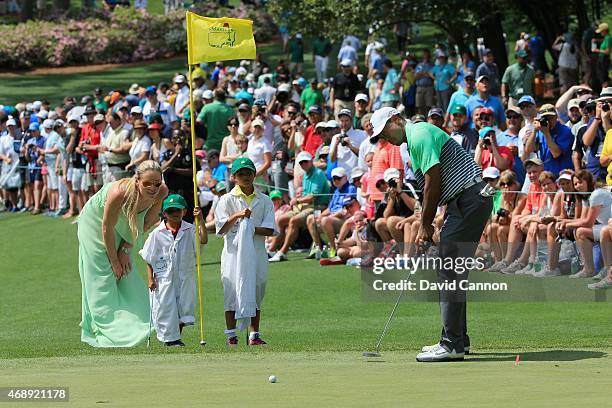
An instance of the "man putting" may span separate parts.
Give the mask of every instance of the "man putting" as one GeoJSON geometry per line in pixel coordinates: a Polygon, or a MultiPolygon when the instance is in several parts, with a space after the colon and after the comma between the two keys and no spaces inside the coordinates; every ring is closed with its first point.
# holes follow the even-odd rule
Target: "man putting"
{"type": "MultiPolygon", "coordinates": [[[[376,111],[372,116],[373,134],[370,138],[370,143],[376,143],[381,138],[395,145],[407,144],[419,188],[423,191],[422,220],[417,236],[417,243],[422,245],[431,241],[434,231],[433,222],[438,206],[447,205],[444,220],[440,235],[440,255],[442,260],[473,257],[478,243],[493,205],[490,191],[481,176],[481,169],[462,147],[442,130],[433,125],[424,122],[409,124],[395,108],[385,107],[376,111]]],[[[469,339],[467,335],[466,314],[466,298],[464,290],[459,289],[459,282],[467,280],[467,272],[460,274],[451,269],[440,269],[438,273],[439,283],[453,283],[458,286],[456,290],[440,290],[440,305],[443,328],[439,344],[423,347],[422,352],[416,356],[417,361],[425,362],[463,360],[465,353],[469,351],[469,339]]]]}

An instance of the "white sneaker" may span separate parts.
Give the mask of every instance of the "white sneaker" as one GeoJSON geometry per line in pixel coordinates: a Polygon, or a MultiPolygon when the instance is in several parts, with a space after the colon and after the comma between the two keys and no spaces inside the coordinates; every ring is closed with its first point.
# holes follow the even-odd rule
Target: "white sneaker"
{"type": "Polygon", "coordinates": [[[591,279],[598,281],[602,280],[603,279],[607,276],[607,269],[605,266],[600,269],[599,273],[592,277],[594,278],[591,279]]]}
{"type": "Polygon", "coordinates": [[[491,267],[488,268],[488,272],[502,272],[500,271],[508,267],[510,265],[504,260],[503,260],[495,262],[491,267]]]}
{"type": "Polygon", "coordinates": [[[542,270],[534,274],[533,276],[541,278],[546,277],[561,276],[561,272],[559,268],[550,269],[548,265],[546,265],[542,270]]]}
{"type": "Polygon", "coordinates": [[[438,344],[439,345],[434,345],[434,349],[426,352],[420,352],[416,357],[417,362],[432,362],[455,361],[459,361],[464,360],[465,353],[458,353],[454,350],[449,352],[445,348],[438,344]]]}
{"type": "MultiPolygon", "coordinates": [[[[438,343],[433,345],[427,346],[423,346],[421,351],[424,352],[430,352],[434,350],[440,346],[440,344],[438,343]]],[[[470,346],[465,346],[464,349],[464,354],[469,354],[470,350],[470,346]]]]}
{"type": "Polygon", "coordinates": [[[287,259],[287,255],[280,251],[279,250],[276,254],[269,259],[269,262],[277,262],[286,261],[287,259]]]}
{"type": "Polygon", "coordinates": [[[517,271],[516,270],[516,275],[533,275],[536,273],[534,263],[529,262],[528,265],[521,269],[517,271]]]}
{"type": "Polygon", "coordinates": [[[604,289],[612,287],[612,280],[610,280],[606,277],[604,278],[598,282],[587,285],[588,288],[593,290],[598,289],[604,289]]]}
{"type": "Polygon", "coordinates": [[[510,264],[507,268],[501,270],[502,275],[503,274],[514,274],[519,271],[526,267],[526,265],[522,263],[521,263],[517,260],[516,260],[510,264]]]}

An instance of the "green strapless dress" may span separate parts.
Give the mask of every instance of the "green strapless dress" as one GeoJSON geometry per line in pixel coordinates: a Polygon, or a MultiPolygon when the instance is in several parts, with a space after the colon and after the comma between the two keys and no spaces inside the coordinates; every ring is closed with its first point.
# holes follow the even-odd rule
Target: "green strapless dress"
{"type": "MultiPolygon", "coordinates": [[[[79,272],[82,285],[82,305],[81,340],[95,347],[132,347],[148,337],[150,309],[147,286],[136,269],[134,259],[132,259],[132,271],[117,282],[108,258],[102,234],[102,221],[108,190],[115,183],[108,183],[87,202],[78,220],[79,260],[79,272]]],[[[133,245],[132,258],[142,246],[144,220],[147,210],[138,214],[139,239],[134,244],[127,220],[121,212],[114,230],[116,247],[124,240],[133,245]]]]}

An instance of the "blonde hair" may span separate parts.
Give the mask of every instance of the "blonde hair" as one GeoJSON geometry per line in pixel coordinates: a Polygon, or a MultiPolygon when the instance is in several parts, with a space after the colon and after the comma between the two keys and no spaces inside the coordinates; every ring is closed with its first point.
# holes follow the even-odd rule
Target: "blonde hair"
{"type": "Polygon", "coordinates": [[[139,234],[137,222],[139,193],[136,182],[142,175],[148,171],[155,171],[161,174],[161,167],[156,161],[150,160],[145,160],[139,164],[134,175],[130,178],[124,179],[123,181],[125,189],[124,202],[121,209],[128,222],[129,228],[133,239],[135,240],[139,234]]]}

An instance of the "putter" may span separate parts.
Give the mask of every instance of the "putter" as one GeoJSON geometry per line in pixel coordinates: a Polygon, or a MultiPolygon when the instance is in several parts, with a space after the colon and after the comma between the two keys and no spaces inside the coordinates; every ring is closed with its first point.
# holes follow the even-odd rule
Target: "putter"
{"type": "Polygon", "coordinates": [[[149,327],[147,343],[147,347],[149,350],[150,346],[150,342],[152,325],[152,315],[153,297],[151,292],[150,294],[150,314],[149,327]]]}
{"type": "MultiPolygon", "coordinates": [[[[393,318],[400,301],[404,293],[403,287],[397,298],[393,308],[380,335],[377,343],[375,347],[375,351],[371,352],[363,352],[361,356],[366,357],[378,358],[382,357],[380,353],[380,348],[383,339],[388,331],[391,322],[393,318]]],[[[423,253],[427,254],[427,252],[432,242],[428,242],[423,245],[419,250],[417,256],[423,253]]],[[[410,270],[408,268],[406,278],[409,278],[410,274],[410,270]]]]}

